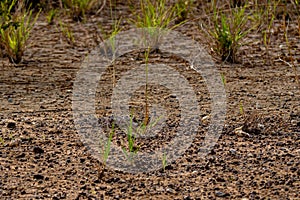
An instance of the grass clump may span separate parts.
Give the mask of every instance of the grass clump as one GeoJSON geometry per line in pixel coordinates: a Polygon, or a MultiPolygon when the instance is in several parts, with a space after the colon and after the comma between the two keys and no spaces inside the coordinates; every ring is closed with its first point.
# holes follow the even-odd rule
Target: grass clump
{"type": "MultiPolygon", "coordinates": [[[[63,0],[63,4],[66,9],[67,9],[67,13],[71,16],[74,21],[85,21],[86,19],[86,15],[87,13],[92,11],[94,8],[98,8],[100,5],[99,0],[63,0]]],[[[102,6],[100,9],[101,9],[104,7],[102,6]]],[[[100,10],[97,11],[97,12],[98,13],[100,10]]]]}
{"type": "Polygon", "coordinates": [[[136,27],[145,28],[158,28],[163,29],[167,28],[169,29],[173,29],[187,21],[188,13],[190,12],[190,8],[192,4],[192,0],[180,0],[175,3],[172,3],[166,0],[141,0],[138,7],[132,7],[132,10],[135,17],[131,21],[136,27]]]}
{"type": "Polygon", "coordinates": [[[238,6],[231,8],[233,7],[228,6],[228,9],[220,8],[215,1],[212,2],[211,10],[209,14],[208,24],[212,26],[212,29],[206,25],[207,23],[201,23],[201,29],[209,38],[214,44],[213,48],[216,53],[221,57],[222,61],[226,61],[234,64],[237,60],[237,53],[239,49],[243,44],[242,40],[253,30],[257,28],[258,24],[253,18],[253,13],[248,9],[249,5],[245,3],[243,6],[239,7],[238,6]]]}
{"type": "Polygon", "coordinates": [[[170,28],[169,26],[171,22],[174,18],[175,10],[176,6],[167,6],[167,4],[166,0],[160,0],[156,1],[148,0],[141,0],[140,3],[139,7],[134,8],[133,13],[136,17],[131,21],[137,26],[135,27],[144,28],[170,28]]]}
{"type": "Polygon", "coordinates": [[[190,12],[192,5],[193,2],[190,0],[179,0],[175,5],[175,13],[176,17],[175,24],[180,24],[186,21],[188,16],[188,15],[190,12]]]}
{"type": "Polygon", "coordinates": [[[17,64],[21,62],[27,43],[30,33],[38,17],[40,12],[34,15],[32,10],[27,11],[24,6],[23,2],[19,2],[17,6],[17,0],[10,1],[6,0],[0,2],[1,8],[0,34],[0,44],[1,48],[3,48],[11,63],[17,64]]]}
{"type": "MultiPolygon", "coordinates": [[[[132,24],[138,28],[147,28],[147,32],[145,33],[145,37],[150,37],[152,44],[146,44],[146,49],[151,46],[156,50],[158,45],[160,36],[160,30],[169,29],[173,29],[179,26],[185,22],[184,19],[187,15],[187,5],[183,3],[180,4],[181,1],[174,4],[172,4],[166,0],[141,0],[139,6],[132,6],[132,12],[134,17],[129,20],[132,24]],[[181,19],[176,21],[178,14],[181,19]]],[[[148,42],[150,41],[144,40],[148,42]]]]}

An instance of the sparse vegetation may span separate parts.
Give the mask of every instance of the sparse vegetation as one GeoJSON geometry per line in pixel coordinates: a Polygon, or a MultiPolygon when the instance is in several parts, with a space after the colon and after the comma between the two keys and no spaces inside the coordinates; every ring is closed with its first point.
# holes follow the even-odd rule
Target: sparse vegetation
{"type": "MultiPolygon", "coordinates": [[[[299,96],[300,30],[300,7],[298,0],[229,0],[198,1],[190,0],[144,0],[127,2],[103,0],[94,1],[80,0],[39,1],[39,6],[29,5],[35,1],[2,0],[0,4],[0,97],[1,101],[0,130],[0,158],[1,196],[10,199],[34,198],[47,199],[97,199],[106,198],[127,199],[136,197],[143,198],[172,198],[192,199],[196,198],[211,199],[221,197],[233,199],[254,198],[281,198],[297,199],[298,195],[295,189],[297,178],[298,135],[300,128],[299,96]],[[213,60],[208,56],[204,59],[190,63],[179,55],[160,49],[160,34],[156,29],[164,29],[193,40],[200,48],[187,56],[192,60],[203,52],[212,54],[213,60]],[[157,73],[164,80],[156,84],[157,79],[151,80],[154,64],[166,64],[187,80],[196,95],[195,102],[202,112],[189,121],[185,119],[185,108],[180,105],[189,101],[189,91],[184,89],[183,98],[169,86],[182,86],[182,79],[177,79],[169,85],[163,82],[172,80],[174,74],[157,73]],[[137,28],[144,28],[147,40],[152,37],[152,43],[145,43],[141,50],[138,42],[131,44],[119,40],[120,31],[137,28]],[[214,116],[213,109],[225,102],[225,124],[218,142],[207,155],[214,138],[205,134],[210,130],[215,134],[219,133],[214,123],[223,120],[222,116],[214,116]],[[120,105],[120,109],[132,109],[129,117],[127,112],[116,116],[112,99],[115,89],[121,85],[122,92],[126,92],[128,105],[120,105]],[[79,127],[91,139],[98,138],[89,128],[98,128],[105,127],[99,140],[81,142],[77,134],[79,127]],[[71,106],[77,94],[88,94],[86,100],[93,109],[80,102],[78,106],[83,115],[72,115],[76,109],[71,106]],[[170,145],[188,144],[190,130],[199,125],[196,135],[185,151],[176,152],[170,145]],[[72,91],[82,68],[88,72],[79,81],[88,82],[78,93],[72,91]],[[134,80],[139,65],[143,66],[138,84],[132,82],[124,86],[131,92],[124,91],[123,80],[134,80]],[[212,74],[209,67],[197,74],[195,68],[207,61],[212,61],[215,70],[212,74]],[[215,104],[223,95],[217,92],[211,95],[220,84],[226,88],[226,100],[215,104]],[[143,170],[137,174],[125,173],[121,170],[136,167],[143,170]],[[108,56],[91,63],[100,51],[108,56]],[[143,173],[149,163],[151,173],[143,173]],[[99,5],[107,4],[102,13],[99,5]],[[98,65],[102,61],[108,66],[103,67],[98,65]],[[73,126],[79,116],[78,127],[73,126]],[[185,133],[181,137],[177,132],[181,130],[185,133]],[[198,156],[206,153],[205,160],[198,156]],[[112,164],[118,165],[115,172],[112,164]],[[95,157],[100,156],[101,164],[95,157]],[[188,127],[180,127],[187,122],[188,127]],[[107,43],[99,45],[101,40],[107,43]]],[[[190,50],[188,45],[181,45],[181,37],[178,42],[170,40],[169,44],[182,49],[183,55],[190,50]]],[[[195,107],[189,106],[191,113],[196,111],[195,107]]]]}

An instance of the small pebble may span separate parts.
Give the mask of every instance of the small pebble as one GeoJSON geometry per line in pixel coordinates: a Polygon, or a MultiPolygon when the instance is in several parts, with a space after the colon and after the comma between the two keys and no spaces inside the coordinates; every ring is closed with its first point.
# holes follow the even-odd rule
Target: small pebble
{"type": "Polygon", "coordinates": [[[189,196],[184,196],[184,200],[190,200],[192,198],[189,196]]]}
{"type": "Polygon", "coordinates": [[[229,195],[225,193],[220,191],[215,191],[216,196],[219,197],[224,197],[229,195]]]}
{"type": "Polygon", "coordinates": [[[231,149],[229,150],[231,154],[235,155],[237,152],[235,149],[231,149]]]}

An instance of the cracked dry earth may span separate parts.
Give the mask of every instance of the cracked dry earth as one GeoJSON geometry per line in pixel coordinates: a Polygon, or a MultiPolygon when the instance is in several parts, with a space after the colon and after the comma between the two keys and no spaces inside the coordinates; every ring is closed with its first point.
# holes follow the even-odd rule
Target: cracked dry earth
{"type": "MultiPolygon", "coordinates": [[[[225,87],[227,100],[227,109],[225,125],[221,135],[213,150],[204,159],[198,156],[199,149],[207,132],[210,119],[211,105],[209,93],[201,76],[188,67],[188,62],[163,52],[150,53],[149,62],[167,64],[180,72],[194,89],[201,112],[199,118],[201,122],[196,135],[191,145],[181,157],[166,166],[165,170],[159,169],[152,172],[133,174],[115,170],[102,164],[99,160],[93,157],[81,140],[74,126],[72,107],[72,94],[74,80],[84,58],[96,45],[93,25],[97,20],[102,22],[106,19],[91,19],[85,24],[71,23],[77,43],[75,46],[68,44],[54,26],[49,26],[41,15],[31,37],[33,44],[25,53],[24,62],[17,66],[10,65],[6,59],[1,59],[0,88],[0,128],[0,135],[2,139],[0,147],[0,199],[246,199],[300,199],[300,148],[300,94],[293,69],[274,58],[273,64],[264,64],[260,43],[243,51],[246,59],[240,64],[221,64],[216,60],[216,66],[226,79],[225,87]],[[241,114],[241,104],[244,111],[241,114]]],[[[169,114],[167,125],[153,140],[137,140],[141,151],[148,151],[163,144],[175,135],[173,128],[178,120],[178,102],[166,88],[162,93],[157,85],[152,87],[149,97],[150,104],[161,104],[166,107],[169,114]]],[[[109,100],[112,94],[112,71],[110,66],[97,88],[96,99],[96,115],[100,119],[111,115],[109,100]]],[[[122,73],[142,63],[138,52],[131,52],[117,59],[115,66],[116,80],[120,80],[122,73]]],[[[188,36],[194,35],[195,40],[201,43],[203,39],[194,23],[188,23],[177,30],[188,36]]],[[[143,103],[143,87],[133,95],[130,104],[136,108],[137,116],[142,113],[143,103]]],[[[121,131],[116,131],[115,145],[123,145],[124,141],[121,131]]],[[[294,45],[300,47],[299,36],[295,36],[294,45]]],[[[295,62],[299,68],[300,58],[299,51],[295,62]]],[[[274,44],[274,52],[283,51],[274,44]]],[[[280,43],[279,37],[273,40],[280,43]]]]}

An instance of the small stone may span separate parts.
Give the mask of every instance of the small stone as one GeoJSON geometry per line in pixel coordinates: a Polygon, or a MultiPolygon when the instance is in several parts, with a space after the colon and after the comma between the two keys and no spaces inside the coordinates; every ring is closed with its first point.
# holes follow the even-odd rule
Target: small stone
{"type": "Polygon", "coordinates": [[[184,196],[184,200],[191,200],[191,197],[189,196],[184,196]]]}
{"type": "Polygon", "coordinates": [[[220,191],[215,191],[216,196],[219,197],[223,197],[230,196],[228,194],[220,191]]]}
{"type": "Polygon", "coordinates": [[[262,124],[260,123],[257,125],[259,129],[264,129],[266,127],[262,124]]]}
{"type": "Polygon", "coordinates": [[[234,155],[238,152],[234,149],[230,149],[229,152],[234,155]]]}
{"type": "Polygon", "coordinates": [[[15,147],[20,146],[18,145],[22,142],[21,141],[20,139],[14,139],[16,140],[12,140],[8,145],[10,147],[15,147]]]}
{"type": "Polygon", "coordinates": [[[251,137],[251,135],[241,129],[243,129],[243,126],[236,128],[234,131],[235,134],[239,136],[243,136],[242,137],[244,136],[251,137]]]}
{"type": "Polygon", "coordinates": [[[25,157],[25,153],[24,152],[20,154],[15,157],[16,158],[24,158],[25,157]]]}
{"type": "Polygon", "coordinates": [[[288,164],[286,165],[290,166],[294,164],[293,161],[291,161],[286,163],[288,164]]]}
{"type": "Polygon", "coordinates": [[[166,192],[170,193],[174,193],[174,190],[170,188],[168,188],[167,187],[166,192]]]}

